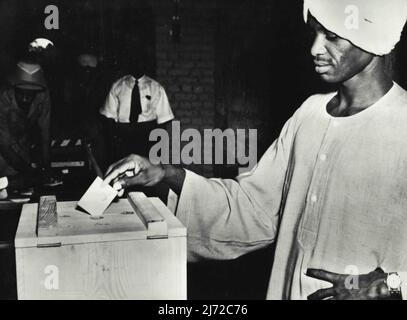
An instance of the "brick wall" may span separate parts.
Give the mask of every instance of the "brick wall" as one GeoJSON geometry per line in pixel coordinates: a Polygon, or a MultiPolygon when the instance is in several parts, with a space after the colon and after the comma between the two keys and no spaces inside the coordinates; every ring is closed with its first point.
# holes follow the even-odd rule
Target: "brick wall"
{"type": "MultiPolygon", "coordinates": [[[[204,2],[199,6],[189,7],[180,2],[181,30],[181,37],[178,43],[173,42],[170,35],[171,25],[171,18],[175,8],[167,2],[156,0],[154,8],[156,23],[156,78],[165,88],[177,120],[181,122],[182,129],[191,128],[199,129],[201,133],[206,128],[213,128],[215,115],[214,51],[215,47],[214,38],[215,34],[214,13],[214,6],[208,2],[204,2]]],[[[209,165],[192,165],[187,168],[206,176],[213,176],[213,167],[209,165]]]]}

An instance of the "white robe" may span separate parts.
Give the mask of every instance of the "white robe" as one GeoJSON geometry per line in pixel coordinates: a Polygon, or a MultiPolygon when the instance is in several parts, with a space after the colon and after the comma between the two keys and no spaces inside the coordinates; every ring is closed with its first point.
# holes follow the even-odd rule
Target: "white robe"
{"type": "MultiPolygon", "coordinates": [[[[178,205],[177,216],[187,225],[189,260],[195,260],[205,258],[232,259],[276,242],[276,252],[268,292],[268,299],[306,299],[308,295],[319,289],[332,286],[326,282],[310,278],[304,274],[307,268],[317,268],[343,274],[359,272],[363,274],[380,267],[387,272],[399,272],[404,280],[407,269],[407,93],[395,83],[391,90],[374,105],[350,117],[334,118],[327,113],[326,106],[336,93],[311,96],[286,124],[279,137],[268,150],[253,171],[234,180],[206,179],[188,171],[178,205]]],[[[402,287],[406,299],[407,278],[402,287]]]]}

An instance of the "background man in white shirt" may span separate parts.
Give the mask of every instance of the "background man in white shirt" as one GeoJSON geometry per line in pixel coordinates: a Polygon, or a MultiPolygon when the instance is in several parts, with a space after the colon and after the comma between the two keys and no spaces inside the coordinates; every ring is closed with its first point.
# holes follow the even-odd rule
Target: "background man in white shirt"
{"type": "Polygon", "coordinates": [[[267,151],[255,169],[232,180],[206,179],[188,171],[169,166],[152,165],[148,160],[137,155],[132,155],[112,165],[107,172],[106,183],[115,182],[114,186],[153,185],[164,182],[180,195],[176,214],[188,228],[189,259],[231,259],[277,242],[267,298],[272,299],[381,299],[407,297],[407,218],[406,214],[407,200],[407,92],[392,81],[386,70],[386,57],[398,42],[407,18],[407,2],[403,0],[354,0],[351,7],[347,0],[304,0],[304,18],[314,34],[314,42],[311,49],[316,71],[325,82],[338,84],[338,91],[323,95],[315,95],[306,100],[284,127],[279,137],[267,151]],[[135,176],[130,178],[125,176],[126,171],[135,171],[135,176]]]}
{"type": "Polygon", "coordinates": [[[149,136],[150,132],[159,125],[162,126],[174,119],[174,116],[164,88],[156,81],[144,74],[141,61],[134,58],[130,62],[128,67],[129,73],[118,80],[112,85],[111,89],[104,105],[100,110],[100,114],[107,118],[108,136],[110,148],[112,151],[113,160],[115,161],[131,153],[136,153],[148,157],[150,147],[149,136]]]}

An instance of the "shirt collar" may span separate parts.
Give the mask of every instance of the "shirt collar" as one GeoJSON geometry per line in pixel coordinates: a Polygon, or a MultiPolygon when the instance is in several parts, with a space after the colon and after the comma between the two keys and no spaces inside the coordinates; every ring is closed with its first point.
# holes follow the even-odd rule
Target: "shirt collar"
{"type": "MultiPolygon", "coordinates": [[[[144,75],[141,76],[141,77],[137,79],[139,81],[137,82],[140,82],[144,81],[146,76],[144,75]]],[[[131,79],[131,81],[135,81],[136,79],[133,75],[128,75],[128,79],[131,79]]]]}

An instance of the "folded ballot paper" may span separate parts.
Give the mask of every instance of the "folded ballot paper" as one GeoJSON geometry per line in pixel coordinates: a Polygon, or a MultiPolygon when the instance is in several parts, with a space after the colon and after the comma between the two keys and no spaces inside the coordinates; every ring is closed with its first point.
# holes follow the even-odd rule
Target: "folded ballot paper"
{"type": "Polygon", "coordinates": [[[105,185],[100,177],[97,177],[79,201],[77,205],[93,216],[101,216],[108,207],[112,202],[118,193],[116,190],[109,185],[105,185]]]}

